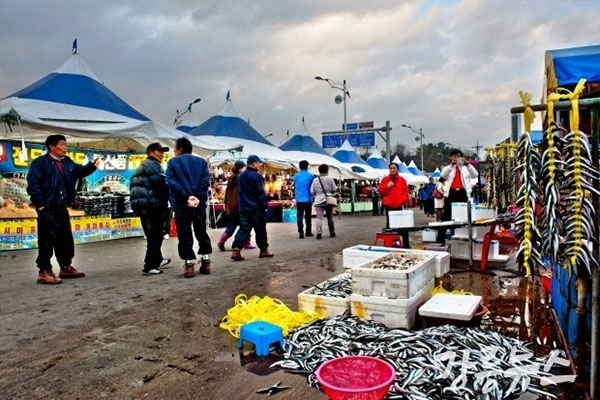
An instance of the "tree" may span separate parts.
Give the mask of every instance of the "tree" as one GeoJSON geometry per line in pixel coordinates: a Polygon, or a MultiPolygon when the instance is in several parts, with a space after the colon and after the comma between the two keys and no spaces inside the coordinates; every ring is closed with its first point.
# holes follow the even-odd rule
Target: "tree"
{"type": "MultiPolygon", "coordinates": [[[[392,161],[397,155],[402,161],[406,161],[406,160],[411,158],[412,156],[409,149],[408,148],[405,144],[398,143],[391,149],[390,156],[392,161]]],[[[385,158],[386,154],[385,150],[382,150],[381,153],[382,157],[385,158]]]]}

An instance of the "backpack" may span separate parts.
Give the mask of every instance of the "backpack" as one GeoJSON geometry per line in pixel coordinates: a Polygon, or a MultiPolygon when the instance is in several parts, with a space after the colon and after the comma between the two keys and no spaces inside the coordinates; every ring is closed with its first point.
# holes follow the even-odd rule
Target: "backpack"
{"type": "Polygon", "coordinates": [[[439,199],[440,199],[444,198],[444,194],[441,192],[436,188],[434,188],[433,193],[433,197],[439,199]]]}

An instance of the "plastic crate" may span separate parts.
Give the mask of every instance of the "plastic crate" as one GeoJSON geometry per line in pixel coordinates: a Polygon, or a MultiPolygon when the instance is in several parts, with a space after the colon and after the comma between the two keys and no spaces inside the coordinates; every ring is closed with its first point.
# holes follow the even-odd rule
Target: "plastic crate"
{"type": "Polygon", "coordinates": [[[350,297],[351,313],[358,317],[383,323],[389,328],[397,328],[412,329],[415,324],[417,314],[418,306],[427,300],[434,285],[434,281],[432,278],[425,286],[409,299],[390,299],[385,297],[367,296],[353,293],[350,297]]]}
{"type": "Polygon", "coordinates": [[[283,209],[282,216],[282,222],[290,222],[295,223],[297,220],[297,209],[293,208],[295,209],[283,209]]]}
{"type": "MultiPolygon", "coordinates": [[[[326,318],[332,318],[342,314],[350,309],[350,297],[342,298],[323,296],[314,294],[314,287],[312,287],[298,294],[298,307],[300,311],[307,311],[318,312],[326,318]]],[[[317,287],[329,281],[343,279],[350,279],[350,273],[343,273],[320,283],[317,287]]]]}
{"type": "Polygon", "coordinates": [[[352,269],[351,273],[352,281],[352,293],[370,296],[376,296],[403,299],[409,299],[414,295],[434,278],[434,256],[424,253],[390,253],[379,258],[368,262],[358,268],[352,269]],[[378,263],[384,262],[394,258],[407,258],[416,261],[416,265],[404,270],[386,269],[374,269],[373,266],[378,263]]]}
{"type": "Polygon", "coordinates": [[[450,253],[443,251],[419,250],[413,249],[393,248],[365,245],[357,245],[343,250],[343,264],[344,268],[349,269],[355,268],[375,259],[379,257],[383,254],[387,254],[392,252],[407,253],[421,253],[433,255],[435,258],[435,277],[441,277],[449,271],[450,267],[450,253]]]}

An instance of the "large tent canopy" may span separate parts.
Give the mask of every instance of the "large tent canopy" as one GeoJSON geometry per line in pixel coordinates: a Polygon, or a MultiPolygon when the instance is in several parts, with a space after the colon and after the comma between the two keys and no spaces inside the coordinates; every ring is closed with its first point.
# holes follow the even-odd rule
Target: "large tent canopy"
{"type": "Polygon", "coordinates": [[[304,117],[303,116],[301,125],[297,133],[293,135],[290,139],[280,146],[280,149],[284,151],[289,160],[298,166],[300,161],[305,160],[309,162],[309,170],[313,173],[318,174],[318,165],[325,164],[335,169],[335,173],[330,172],[329,174],[337,178],[346,179],[365,179],[360,175],[355,173],[348,169],[339,161],[327,153],[316,141],[310,133],[306,125],[304,117]]]}
{"type": "Polygon", "coordinates": [[[203,139],[211,143],[220,143],[229,147],[235,147],[235,150],[218,152],[210,159],[210,163],[214,165],[234,162],[238,160],[246,160],[249,155],[253,154],[258,156],[268,165],[278,168],[294,168],[283,151],[273,145],[244,119],[235,107],[228,91],[225,103],[219,112],[198,126],[189,131],[190,135],[203,139]]]}
{"type": "MultiPolygon", "coordinates": [[[[101,82],[86,64],[74,47],[73,55],[60,68],[21,90],[0,100],[0,115],[10,115],[17,123],[3,135],[7,139],[21,139],[25,141],[43,142],[49,134],[58,133],[64,134],[71,145],[109,150],[128,151],[143,151],[148,144],[156,141],[169,145],[184,134],[174,129],[153,121],[129,105],[101,82]]],[[[209,157],[214,151],[228,149],[220,144],[211,144],[191,138],[197,154],[209,157]]]]}
{"type": "Polygon", "coordinates": [[[376,169],[388,170],[389,166],[385,159],[380,155],[376,154],[378,153],[372,153],[366,162],[372,167],[376,169]]]}
{"type": "Polygon", "coordinates": [[[407,168],[408,171],[415,176],[415,181],[421,183],[428,183],[428,179],[424,174],[422,171],[420,171],[412,159],[407,168]]]}
{"type": "Polygon", "coordinates": [[[392,162],[397,164],[398,166],[398,173],[405,179],[408,184],[412,185],[417,184],[422,182],[420,178],[409,171],[409,170],[404,162],[400,160],[400,159],[397,154],[392,161],[392,162]]]}

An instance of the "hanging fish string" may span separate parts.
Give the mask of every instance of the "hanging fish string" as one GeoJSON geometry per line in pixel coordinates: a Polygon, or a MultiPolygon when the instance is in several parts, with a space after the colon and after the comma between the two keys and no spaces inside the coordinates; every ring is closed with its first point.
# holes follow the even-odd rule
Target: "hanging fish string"
{"type": "Polygon", "coordinates": [[[587,243],[595,241],[595,227],[593,222],[595,213],[590,197],[591,192],[599,195],[593,184],[598,181],[598,170],[594,165],[591,157],[589,140],[587,135],[579,130],[579,117],[578,98],[585,85],[585,81],[583,78],[572,92],[568,93],[572,103],[569,113],[570,132],[563,138],[567,144],[564,148],[565,165],[564,182],[564,189],[566,193],[566,208],[570,215],[564,220],[565,238],[564,246],[564,267],[580,276],[586,272],[591,275],[591,266],[598,267],[598,261],[594,257],[587,243]]]}
{"type": "Polygon", "coordinates": [[[554,103],[561,99],[560,95],[554,93],[548,96],[547,103],[547,123],[548,127],[545,132],[540,146],[541,160],[541,167],[540,174],[542,178],[542,210],[540,227],[543,239],[543,254],[548,257],[552,263],[558,263],[560,243],[563,232],[562,218],[560,210],[561,206],[561,188],[563,181],[563,176],[565,165],[562,156],[564,145],[564,141],[561,136],[561,130],[554,120],[554,103]]]}
{"type": "Polygon", "coordinates": [[[558,397],[544,391],[540,383],[552,375],[544,370],[547,357],[535,357],[529,348],[522,341],[504,336],[496,332],[475,328],[460,328],[450,325],[428,328],[417,332],[400,329],[388,329],[381,323],[361,319],[346,313],[331,319],[320,320],[291,331],[283,347],[284,359],[276,362],[270,366],[283,368],[292,373],[306,374],[309,386],[319,387],[315,374],[318,367],[327,360],[348,355],[364,355],[380,358],[390,363],[396,369],[396,376],[386,399],[499,399],[514,398],[525,391],[554,398],[558,397]],[[460,362],[467,357],[468,367],[463,367],[460,362]],[[518,377],[506,372],[518,370],[518,377]],[[456,357],[449,359],[451,353],[456,357]]]}
{"type": "Polygon", "coordinates": [[[531,94],[520,91],[519,93],[522,102],[525,107],[524,117],[525,123],[525,129],[523,134],[520,138],[517,147],[517,158],[519,163],[515,169],[519,174],[520,186],[518,192],[517,204],[519,208],[515,218],[515,225],[522,227],[520,233],[521,241],[517,256],[525,270],[526,276],[530,277],[536,266],[543,265],[541,254],[541,238],[537,226],[535,207],[538,196],[537,170],[539,172],[540,160],[539,154],[534,147],[531,138],[531,124],[535,116],[530,106],[531,94]]]}

